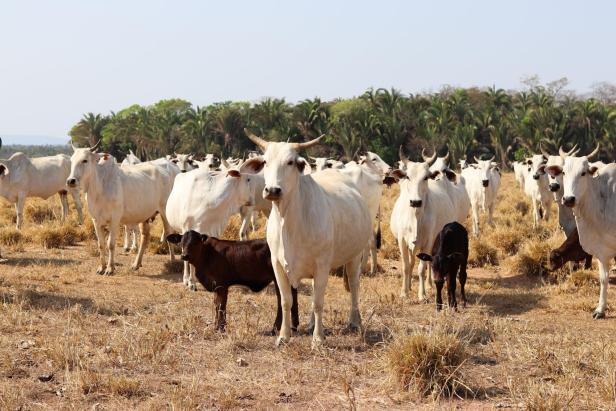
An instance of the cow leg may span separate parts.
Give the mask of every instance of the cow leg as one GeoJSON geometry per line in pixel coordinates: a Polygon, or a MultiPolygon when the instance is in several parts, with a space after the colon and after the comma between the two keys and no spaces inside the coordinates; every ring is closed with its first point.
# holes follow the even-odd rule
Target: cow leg
{"type": "Polygon", "coordinates": [[[361,257],[357,256],[346,265],[347,279],[351,296],[351,308],[348,326],[349,331],[359,331],[361,328],[361,317],[359,309],[359,298],[360,276],[360,269],[361,257]]]}
{"type": "Polygon", "coordinates": [[[427,268],[426,281],[426,289],[430,289],[433,287],[434,283],[433,277],[432,274],[432,267],[431,263],[427,262],[426,264],[427,268]]]}
{"type": "Polygon", "coordinates": [[[145,249],[148,246],[150,238],[150,225],[147,221],[139,224],[139,228],[141,236],[140,237],[140,242],[138,252],[135,260],[131,268],[136,271],[142,266],[142,260],[145,249]]]}
{"type": "Polygon", "coordinates": [[[282,265],[272,257],[272,264],[281,296],[282,321],[279,335],[276,342],[277,346],[283,345],[289,341],[291,336],[291,318],[292,296],[292,288],[286,273],[282,265]]]}
{"type": "Polygon", "coordinates": [[[226,324],[226,309],[228,293],[228,287],[218,287],[215,292],[214,300],[215,318],[215,326],[217,330],[223,332],[225,328],[226,324]]]}
{"type": "Polygon", "coordinates": [[[248,239],[248,234],[249,226],[248,228],[250,218],[253,213],[253,207],[243,206],[240,209],[240,213],[242,220],[241,226],[239,232],[240,241],[241,240],[243,241],[248,239]]]}
{"type": "Polygon", "coordinates": [[[279,331],[281,327],[282,319],[282,311],[281,300],[280,291],[277,283],[274,281],[275,290],[277,301],[277,309],[276,316],[273,329],[272,330],[272,335],[276,335],[277,331],[279,331]]]}
{"type": "Polygon", "coordinates": [[[297,288],[292,288],[292,304],[291,308],[292,326],[292,330],[296,332],[297,332],[299,325],[298,301],[298,292],[297,288]]]}
{"type": "Polygon", "coordinates": [[[75,207],[77,211],[79,224],[83,224],[84,220],[83,209],[79,192],[77,189],[69,189],[69,193],[70,192],[72,197],[75,204],[75,207]]]}
{"type": "Polygon", "coordinates": [[[23,225],[23,212],[25,204],[25,195],[19,194],[17,200],[15,204],[16,210],[16,228],[20,231],[23,225]]]}
{"type": "Polygon", "coordinates": [[[251,220],[252,232],[256,232],[257,230],[257,221],[258,213],[257,211],[253,211],[251,214],[251,220]]]}
{"type": "Polygon", "coordinates": [[[189,267],[188,286],[189,290],[193,291],[197,290],[195,277],[196,279],[196,267],[190,263],[189,267]]]}
{"type": "Polygon", "coordinates": [[[426,267],[427,263],[422,260],[420,260],[418,268],[419,285],[418,288],[418,300],[423,302],[426,298],[425,286],[424,281],[424,274],[426,267]]]}
{"type": "Polygon", "coordinates": [[[123,249],[125,252],[129,252],[130,251],[129,240],[130,235],[132,232],[132,230],[129,230],[129,226],[125,225],[123,226],[124,230],[124,240],[123,249]]]}
{"type": "Polygon", "coordinates": [[[112,222],[109,226],[109,231],[107,240],[108,258],[107,266],[104,273],[106,275],[113,275],[115,271],[115,246],[119,224],[112,222]]]}
{"type": "Polygon", "coordinates": [[[402,283],[402,287],[400,295],[403,298],[410,298],[409,294],[411,289],[411,276],[413,268],[414,262],[414,255],[410,253],[410,251],[403,239],[401,239],[398,241],[401,258],[402,266],[402,275],[403,279],[402,283]]]}
{"type": "Polygon", "coordinates": [[[543,205],[544,213],[544,219],[546,222],[549,221],[551,209],[551,203],[548,199],[548,201],[545,201],[543,205]]]}
{"type": "Polygon", "coordinates": [[[467,278],[467,266],[466,257],[464,261],[461,265],[459,273],[459,279],[460,283],[461,293],[462,304],[463,308],[466,308],[467,302],[466,296],[465,293],[465,286],[467,278]]]}
{"type": "Polygon", "coordinates": [[[472,211],[473,229],[473,233],[475,237],[479,237],[480,235],[479,221],[480,217],[479,212],[479,204],[478,206],[477,204],[472,206],[472,211]]]}
{"type": "Polygon", "coordinates": [[[61,204],[62,210],[62,215],[61,220],[63,223],[66,219],[68,215],[68,211],[69,207],[68,203],[67,192],[66,190],[60,190],[58,193],[60,197],[61,204]]]}
{"type": "Polygon", "coordinates": [[[585,257],[584,269],[588,270],[592,268],[592,257],[591,255],[587,255],[589,256],[585,257]]]}
{"type": "MultiPolygon", "coordinates": [[[[313,300],[312,307],[314,315],[314,326],[312,344],[312,348],[316,348],[325,342],[325,337],[323,323],[323,317],[324,299],[328,278],[329,269],[323,269],[317,266],[317,270],[313,278],[313,300]]],[[[351,273],[347,273],[347,275],[351,275],[351,273]]]]}
{"type": "Polygon", "coordinates": [[[104,249],[103,245],[105,240],[105,231],[102,225],[98,224],[95,220],[93,220],[95,232],[97,238],[97,242],[99,253],[99,257],[100,263],[97,269],[96,274],[102,275],[105,271],[106,267],[106,263],[104,253],[104,249]]]}
{"type": "Polygon", "coordinates": [[[496,226],[495,225],[493,221],[493,216],[496,203],[496,199],[495,201],[494,199],[488,208],[488,224],[492,227],[496,226]]]}
{"type": "Polygon", "coordinates": [[[592,318],[595,319],[605,318],[605,310],[607,302],[608,275],[609,273],[609,259],[604,257],[600,259],[598,256],[599,268],[600,290],[599,303],[597,307],[592,314],[592,318]]]}
{"type": "Polygon", "coordinates": [[[448,303],[450,308],[456,310],[457,310],[457,304],[455,292],[456,288],[456,272],[455,270],[452,274],[448,274],[447,278],[448,298],[448,303]]]}
{"type": "Polygon", "coordinates": [[[370,245],[371,267],[371,275],[374,275],[373,276],[377,274],[378,267],[377,258],[377,243],[375,235],[372,235],[371,238],[370,245]]]}
{"type": "Polygon", "coordinates": [[[533,228],[537,228],[539,224],[540,218],[539,205],[538,205],[536,200],[533,199],[532,201],[533,213],[533,228]]]}
{"type": "Polygon", "coordinates": [[[134,252],[138,251],[139,248],[138,239],[140,235],[139,227],[137,226],[131,226],[131,236],[132,240],[131,247],[131,251],[134,252]]]}
{"type": "Polygon", "coordinates": [[[438,281],[435,281],[436,289],[436,307],[437,311],[441,310],[443,306],[442,297],[442,290],[444,283],[443,279],[438,281]]]}
{"type": "MultiPolygon", "coordinates": [[[[160,216],[163,223],[163,233],[161,237],[161,243],[166,240],[166,235],[173,232],[166,216],[166,212],[159,212],[160,216]]],[[[168,242],[168,245],[170,261],[174,261],[175,257],[174,249],[173,244],[168,242]]]]}

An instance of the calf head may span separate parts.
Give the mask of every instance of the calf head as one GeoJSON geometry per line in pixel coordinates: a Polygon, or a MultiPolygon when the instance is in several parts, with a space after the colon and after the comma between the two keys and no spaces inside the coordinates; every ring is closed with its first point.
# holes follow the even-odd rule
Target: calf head
{"type": "Polygon", "coordinates": [[[298,155],[298,151],[317,145],[324,135],[305,143],[268,142],[246,130],[245,131],[248,137],[265,152],[261,160],[264,165],[264,173],[265,187],[263,191],[263,197],[268,200],[276,202],[282,200],[287,196],[294,192],[298,185],[300,177],[302,176],[307,165],[307,161],[298,155]]]}
{"type": "Polygon", "coordinates": [[[177,244],[181,244],[181,259],[188,262],[193,263],[197,261],[200,254],[202,254],[204,244],[207,240],[208,236],[204,234],[201,234],[193,230],[189,230],[182,235],[178,234],[169,234],[166,238],[169,243],[177,244]]]}
{"type": "Polygon", "coordinates": [[[459,252],[454,252],[447,255],[438,254],[433,256],[425,253],[420,253],[416,256],[423,261],[432,262],[432,269],[435,282],[436,281],[444,281],[448,274],[457,274],[458,267],[463,263],[464,255],[459,252]]]}
{"type": "Polygon", "coordinates": [[[557,249],[555,250],[551,250],[549,254],[548,264],[549,264],[548,268],[552,271],[556,270],[562,267],[565,263],[566,262],[564,257],[561,251],[557,249]]]}
{"type": "Polygon", "coordinates": [[[82,185],[87,185],[97,166],[97,163],[105,156],[95,152],[100,144],[100,140],[95,146],[88,148],[78,148],[73,145],[73,154],[71,157],[71,170],[66,182],[68,186],[73,188],[82,185]]]}

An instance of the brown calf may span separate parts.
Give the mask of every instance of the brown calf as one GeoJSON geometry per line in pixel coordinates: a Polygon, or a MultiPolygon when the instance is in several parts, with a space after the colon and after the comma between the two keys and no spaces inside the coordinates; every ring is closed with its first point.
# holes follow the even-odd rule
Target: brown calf
{"type": "Polygon", "coordinates": [[[561,246],[551,251],[549,257],[549,269],[553,271],[559,269],[566,263],[570,261],[577,262],[585,260],[584,269],[590,269],[592,264],[592,256],[584,251],[581,246],[579,240],[579,236],[577,227],[565,241],[561,245],[561,246]]]}
{"type": "MultiPolygon", "coordinates": [[[[166,237],[168,241],[176,244],[181,243],[182,249],[182,260],[187,261],[194,266],[197,279],[208,291],[215,293],[214,303],[216,323],[216,327],[223,331],[226,323],[226,306],[229,287],[235,285],[245,286],[254,292],[260,292],[273,281],[275,286],[278,306],[273,333],[280,329],[282,318],[281,299],[271,262],[270,251],[266,241],[262,239],[243,241],[234,241],[222,240],[190,230],[183,235],[173,234],[166,237]]],[[[297,329],[299,323],[297,297],[297,289],[292,289],[293,302],[291,310],[293,328],[297,329]]]]}

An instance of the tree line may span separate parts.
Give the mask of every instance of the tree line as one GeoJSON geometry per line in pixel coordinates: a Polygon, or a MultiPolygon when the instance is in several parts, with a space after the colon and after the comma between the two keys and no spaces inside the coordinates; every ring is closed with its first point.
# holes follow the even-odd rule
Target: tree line
{"type": "Polygon", "coordinates": [[[591,151],[597,143],[601,144],[601,159],[612,161],[616,143],[616,94],[609,84],[596,88],[592,96],[580,96],[566,89],[566,78],[541,85],[535,76],[524,81],[524,90],[506,90],[498,88],[460,88],[446,87],[435,93],[404,94],[395,89],[371,88],[359,97],[326,101],[317,98],[304,100],[294,104],[279,98],[266,98],[256,103],[242,102],[223,102],[201,107],[181,99],[163,100],[149,106],[133,105],[116,113],[104,114],[87,113],[69,130],[73,145],[94,145],[100,138],[104,149],[121,160],[130,148],[143,160],[156,158],[174,152],[213,153],[225,156],[243,156],[254,147],[244,134],[244,127],[271,141],[305,141],[325,133],[325,144],[311,149],[312,156],[327,156],[351,159],[357,151],[369,150],[377,153],[390,164],[397,160],[399,147],[403,146],[409,155],[419,159],[422,148],[435,149],[442,153],[449,151],[453,161],[466,157],[494,155],[505,167],[510,160],[522,158],[530,152],[539,152],[539,145],[557,154],[559,146],[569,147],[576,143],[583,151],[591,151]]]}

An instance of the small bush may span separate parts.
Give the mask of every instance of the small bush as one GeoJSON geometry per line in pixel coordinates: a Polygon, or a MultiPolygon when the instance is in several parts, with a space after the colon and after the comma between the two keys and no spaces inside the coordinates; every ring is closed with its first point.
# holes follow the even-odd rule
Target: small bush
{"type": "Polygon", "coordinates": [[[430,395],[437,397],[443,395],[450,396],[454,394],[459,386],[463,386],[461,367],[468,357],[465,346],[456,336],[448,334],[418,334],[404,337],[392,343],[387,353],[387,365],[392,375],[402,389],[414,392],[422,397],[430,395]]]}
{"type": "Polygon", "coordinates": [[[471,239],[470,243],[469,252],[469,257],[468,261],[471,266],[480,267],[488,265],[494,265],[498,264],[498,250],[490,244],[484,240],[480,238],[481,239],[471,239]]]}
{"type": "Polygon", "coordinates": [[[28,204],[24,211],[24,216],[26,220],[31,221],[37,224],[41,224],[45,222],[54,220],[56,217],[54,213],[53,208],[46,203],[36,203],[32,204],[28,204]]]}
{"type": "Polygon", "coordinates": [[[528,240],[516,254],[503,261],[502,266],[504,269],[512,274],[519,274],[529,276],[539,276],[547,273],[547,263],[549,252],[559,240],[555,236],[547,240],[537,239],[528,240]]]}
{"type": "Polygon", "coordinates": [[[12,247],[20,245],[24,242],[25,238],[22,232],[13,227],[8,227],[0,230],[0,244],[7,246],[12,247]]]}
{"type": "Polygon", "coordinates": [[[77,242],[85,240],[86,234],[84,231],[69,225],[62,225],[60,226],[42,226],[37,232],[37,239],[40,245],[41,245],[45,248],[62,248],[62,247],[75,245],[77,242]]]}

